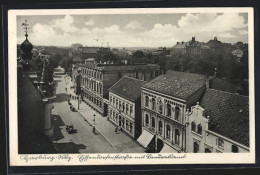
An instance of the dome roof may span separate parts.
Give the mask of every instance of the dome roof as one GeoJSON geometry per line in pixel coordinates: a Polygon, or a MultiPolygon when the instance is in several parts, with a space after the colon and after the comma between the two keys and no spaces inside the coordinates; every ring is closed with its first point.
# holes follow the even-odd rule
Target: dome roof
{"type": "Polygon", "coordinates": [[[33,46],[26,37],[26,40],[21,44],[21,48],[24,53],[32,52],[31,51],[33,48],[33,46]]]}

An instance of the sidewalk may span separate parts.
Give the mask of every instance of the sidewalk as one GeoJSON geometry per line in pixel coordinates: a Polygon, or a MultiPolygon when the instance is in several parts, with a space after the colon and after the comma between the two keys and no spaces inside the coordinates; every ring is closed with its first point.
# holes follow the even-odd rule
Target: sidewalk
{"type": "MultiPolygon", "coordinates": [[[[96,129],[100,134],[104,136],[104,137],[110,144],[113,147],[120,153],[144,153],[146,149],[142,147],[137,141],[133,139],[125,133],[123,132],[115,133],[115,125],[108,121],[107,118],[102,116],[98,113],[89,107],[85,102],[81,102],[80,104],[80,108],[78,111],[81,115],[82,117],[86,119],[86,121],[96,128],[96,129]],[[94,113],[96,115],[95,118],[95,122],[93,121],[94,117],[94,113]]],[[[78,104],[78,100],[71,100],[72,105],[77,109],[78,104]]]]}
{"type": "MultiPolygon", "coordinates": [[[[142,147],[137,141],[133,139],[125,133],[123,132],[115,133],[115,128],[116,126],[107,120],[107,117],[103,117],[84,102],[82,101],[80,104],[80,108],[78,111],[79,113],[87,122],[93,126],[95,126],[96,132],[99,132],[110,144],[110,145],[120,153],[144,153],[146,149],[142,147]],[[96,115],[95,118],[95,122],[94,124],[93,118],[94,120],[94,114],[96,115]]],[[[74,89],[70,89],[69,87],[73,85],[71,81],[67,81],[67,93],[75,96],[74,89]]],[[[71,99],[70,101],[73,106],[77,109],[78,109],[78,101],[76,100],[71,99]]]]}

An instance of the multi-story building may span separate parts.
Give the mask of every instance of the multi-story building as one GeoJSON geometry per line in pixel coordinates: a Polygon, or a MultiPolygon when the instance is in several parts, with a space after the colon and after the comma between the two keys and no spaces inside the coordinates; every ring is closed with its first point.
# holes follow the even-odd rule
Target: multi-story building
{"type": "Polygon", "coordinates": [[[187,111],[186,115],[187,135],[187,152],[200,153],[222,153],[227,152],[232,153],[245,152],[249,152],[249,101],[248,96],[244,96],[232,93],[211,89],[207,89],[199,105],[199,101],[196,106],[191,106],[191,112],[187,111]]]}
{"type": "Polygon", "coordinates": [[[141,86],[148,82],[141,80],[140,80],[133,78],[124,76],[109,89],[109,102],[108,109],[109,113],[108,115],[108,119],[117,126],[119,126],[131,137],[135,139],[140,136],[141,132],[141,86]]]}
{"type": "Polygon", "coordinates": [[[81,84],[82,90],[83,100],[91,106],[96,110],[105,116],[107,115],[107,103],[105,103],[108,99],[109,94],[108,89],[113,85],[121,78],[124,76],[132,77],[140,80],[149,81],[155,78],[160,73],[160,69],[159,65],[151,64],[126,65],[101,64],[96,64],[94,60],[92,62],[90,61],[86,62],[86,64],[75,65],[75,73],[78,66],[81,71],[82,75],[82,79],[81,84]]]}
{"type": "Polygon", "coordinates": [[[185,111],[193,105],[199,100],[206,88],[206,79],[204,75],[195,74],[180,72],[173,71],[169,71],[165,74],[160,76],[149,82],[142,87],[141,99],[142,115],[142,135],[138,139],[139,142],[153,152],[186,152],[186,136],[185,115],[185,111]]]}

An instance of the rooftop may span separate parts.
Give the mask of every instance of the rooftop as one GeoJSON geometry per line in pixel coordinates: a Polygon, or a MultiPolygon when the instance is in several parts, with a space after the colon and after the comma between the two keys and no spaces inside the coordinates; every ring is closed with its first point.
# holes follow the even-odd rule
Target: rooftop
{"type": "Polygon", "coordinates": [[[144,64],[128,65],[122,65],[106,64],[98,64],[94,65],[93,63],[93,65],[87,64],[80,64],[79,66],[90,68],[92,68],[104,71],[116,71],[123,70],[121,71],[126,70],[144,70],[151,69],[153,70],[160,69],[160,66],[156,64],[144,64]]]}
{"type": "Polygon", "coordinates": [[[216,77],[212,77],[212,79],[210,81],[210,88],[223,91],[233,93],[237,93],[237,87],[233,84],[221,79],[216,77]]]}
{"type": "Polygon", "coordinates": [[[148,82],[144,81],[128,77],[124,76],[109,89],[109,91],[122,97],[129,100],[134,102],[135,101],[140,97],[141,93],[141,86],[148,82]]]}
{"type": "Polygon", "coordinates": [[[249,147],[249,100],[248,96],[244,96],[235,94],[212,89],[207,89],[201,101],[201,106],[205,109],[204,116],[210,116],[209,129],[210,130],[226,137],[242,144],[249,147]]]}
{"type": "Polygon", "coordinates": [[[185,100],[187,100],[189,97],[203,86],[205,85],[206,79],[204,75],[183,72],[171,71],[167,71],[167,73],[156,78],[151,81],[142,87],[149,89],[168,95],[185,100]]]}

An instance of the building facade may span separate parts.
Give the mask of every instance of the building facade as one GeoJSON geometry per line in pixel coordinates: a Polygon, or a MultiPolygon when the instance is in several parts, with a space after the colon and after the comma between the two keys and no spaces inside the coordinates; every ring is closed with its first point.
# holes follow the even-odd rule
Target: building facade
{"type": "MultiPolygon", "coordinates": [[[[140,143],[143,145],[145,145],[153,152],[186,152],[186,136],[185,113],[186,109],[190,108],[201,96],[206,88],[205,84],[205,76],[196,74],[192,74],[181,72],[172,71],[168,71],[167,73],[158,77],[150,82],[149,82],[142,87],[141,99],[142,115],[142,133],[145,133],[147,135],[152,135],[150,140],[144,140],[151,143],[147,144],[140,143]]],[[[143,141],[140,139],[141,143],[143,141]]]]}
{"type": "Polygon", "coordinates": [[[154,78],[159,75],[160,71],[159,65],[151,64],[129,65],[115,65],[101,64],[97,64],[93,62],[89,62],[85,64],[82,64],[75,66],[80,68],[82,75],[81,87],[82,89],[83,100],[91,106],[100,113],[106,116],[107,114],[107,103],[103,102],[109,99],[109,93],[108,89],[113,85],[121,78],[124,76],[126,76],[146,81],[152,80],[154,78]]]}
{"type": "Polygon", "coordinates": [[[140,136],[141,132],[141,86],[145,84],[147,82],[140,80],[138,80],[134,78],[127,77],[123,77],[109,89],[109,99],[108,112],[109,110],[108,118],[111,122],[117,126],[121,127],[123,131],[124,131],[131,137],[135,139],[140,136]]]}
{"type": "Polygon", "coordinates": [[[201,104],[197,103],[197,105],[191,107],[191,112],[187,111],[186,115],[187,133],[187,152],[196,153],[223,153],[227,152],[230,153],[238,153],[249,152],[249,112],[248,97],[239,95],[216,90],[212,89],[207,89],[202,99],[201,104]]]}

